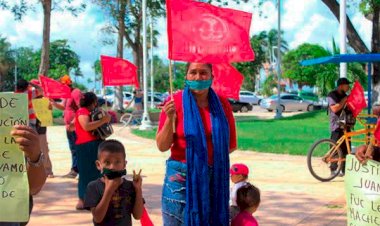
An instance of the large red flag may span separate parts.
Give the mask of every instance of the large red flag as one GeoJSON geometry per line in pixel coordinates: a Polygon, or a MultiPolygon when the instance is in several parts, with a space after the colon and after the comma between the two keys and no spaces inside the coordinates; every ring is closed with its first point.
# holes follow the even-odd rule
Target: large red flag
{"type": "Polygon", "coordinates": [[[103,78],[103,86],[111,86],[130,85],[134,85],[139,88],[139,84],[137,76],[137,67],[130,62],[121,58],[117,58],[108,56],[101,55],[101,62],[103,78]]]}
{"type": "Polygon", "coordinates": [[[254,53],[251,47],[249,37],[249,31],[251,22],[252,14],[246,12],[230,9],[218,7],[205,3],[188,0],[166,0],[167,6],[167,22],[169,50],[169,59],[193,62],[218,63],[250,61],[254,60],[254,53]]]}
{"type": "Polygon", "coordinates": [[[222,96],[224,96],[228,98],[232,98],[238,100],[239,98],[239,94],[240,88],[244,78],[243,75],[241,75],[239,71],[229,64],[213,64],[213,73],[214,77],[212,87],[215,91],[217,93],[222,96]]]}
{"type": "Polygon", "coordinates": [[[357,116],[365,107],[367,107],[366,100],[365,102],[364,90],[363,88],[358,81],[355,81],[355,82],[352,89],[350,94],[348,97],[347,101],[347,105],[352,112],[354,117],[358,117],[357,116]]]}
{"type": "Polygon", "coordinates": [[[52,98],[71,98],[71,90],[68,86],[48,77],[41,75],[39,75],[39,79],[41,83],[45,97],[52,98]]]}
{"type": "Polygon", "coordinates": [[[141,226],[154,226],[154,225],[144,205],[143,207],[143,213],[140,220],[141,226]]]}

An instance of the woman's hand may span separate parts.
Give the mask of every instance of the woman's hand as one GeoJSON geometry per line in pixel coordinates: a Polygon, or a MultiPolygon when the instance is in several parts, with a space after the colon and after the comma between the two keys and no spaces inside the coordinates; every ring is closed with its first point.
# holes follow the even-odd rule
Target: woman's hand
{"type": "Polygon", "coordinates": [[[372,156],[371,156],[366,153],[367,151],[367,145],[361,145],[363,146],[359,146],[356,150],[355,155],[359,162],[363,164],[369,159],[372,159],[372,156]]]}
{"type": "Polygon", "coordinates": [[[172,121],[175,119],[175,110],[176,112],[174,100],[170,100],[164,105],[163,109],[169,119],[172,121]]]}
{"type": "Polygon", "coordinates": [[[39,139],[37,132],[32,129],[31,127],[27,126],[20,125],[16,125],[11,132],[11,135],[15,137],[15,140],[19,145],[20,150],[24,152],[26,157],[27,157],[33,162],[34,162],[38,161],[41,151],[39,139]]]}
{"type": "Polygon", "coordinates": [[[103,124],[108,123],[111,121],[111,116],[109,114],[105,113],[106,114],[102,117],[101,121],[102,119],[103,124]]]}

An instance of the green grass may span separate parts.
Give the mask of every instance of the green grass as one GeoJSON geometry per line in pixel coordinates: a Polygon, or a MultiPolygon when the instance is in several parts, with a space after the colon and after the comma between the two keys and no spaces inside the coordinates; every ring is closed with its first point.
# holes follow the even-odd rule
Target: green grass
{"type": "MultiPolygon", "coordinates": [[[[256,117],[236,117],[237,132],[238,138],[238,148],[241,150],[251,150],[261,152],[278,153],[296,155],[306,155],[308,150],[313,143],[317,140],[330,137],[329,126],[329,119],[325,109],[320,111],[309,112],[298,115],[277,120],[272,119],[268,120],[263,120],[256,117]]],[[[151,139],[155,139],[156,130],[148,131],[141,131],[136,129],[131,132],[136,135],[151,139]]]]}
{"type": "Polygon", "coordinates": [[[63,116],[63,111],[59,110],[54,108],[52,111],[53,118],[62,118],[63,116]]]}
{"type": "Polygon", "coordinates": [[[132,133],[135,135],[145,138],[151,139],[155,139],[157,129],[155,128],[156,129],[146,131],[142,131],[138,129],[134,129],[133,128],[132,133]]]}
{"type": "Polygon", "coordinates": [[[329,120],[325,110],[321,110],[302,114],[277,120],[262,120],[253,118],[237,119],[238,148],[241,150],[252,150],[260,152],[279,153],[297,155],[306,155],[309,148],[316,140],[329,137],[329,120]]]}

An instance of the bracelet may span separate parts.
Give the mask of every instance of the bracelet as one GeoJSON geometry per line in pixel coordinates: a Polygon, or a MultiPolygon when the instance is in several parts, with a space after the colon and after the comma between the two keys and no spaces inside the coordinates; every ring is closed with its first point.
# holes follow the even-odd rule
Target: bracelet
{"type": "Polygon", "coordinates": [[[42,164],[44,160],[44,154],[41,152],[40,152],[38,160],[34,162],[32,161],[31,160],[28,156],[26,159],[27,159],[27,162],[30,166],[35,167],[40,167],[42,164]]]}

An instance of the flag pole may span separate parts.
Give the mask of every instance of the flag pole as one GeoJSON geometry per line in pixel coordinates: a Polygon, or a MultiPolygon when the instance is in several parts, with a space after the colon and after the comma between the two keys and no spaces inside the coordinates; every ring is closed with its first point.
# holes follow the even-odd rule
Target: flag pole
{"type": "MultiPolygon", "coordinates": [[[[169,60],[169,78],[170,88],[170,92],[171,100],[174,100],[173,95],[173,86],[172,71],[172,62],[173,61],[169,60]]],[[[176,130],[176,128],[175,121],[174,120],[172,125],[173,131],[174,134],[176,130]]]]}
{"type": "Polygon", "coordinates": [[[147,76],[147,57],[146,28],[146,0],[142,0],[142,19],[143,39],[143,77],[144,97],[143,113],[141,125],[139,128],[141,130],[151,130],[152,128],[151,122],[149,118],[147,100],[148,102],[148,96],[147,89],[148,91],[147,76]]]}
{"type": "Polygon", "coordinates": [[[169,60],[169,76],[170,90],[171,100],[173,100],[173,86],[172,71],[172,62],[173,61],[169,60]]]}

